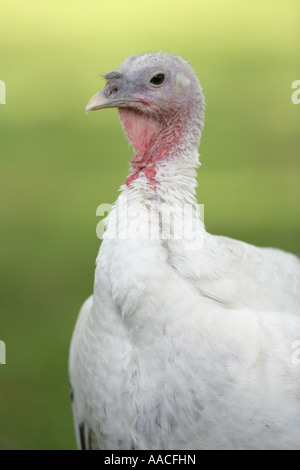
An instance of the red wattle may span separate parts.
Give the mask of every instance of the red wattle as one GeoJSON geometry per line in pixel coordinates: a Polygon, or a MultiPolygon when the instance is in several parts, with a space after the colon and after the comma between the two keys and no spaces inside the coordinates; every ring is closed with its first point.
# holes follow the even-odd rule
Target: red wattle
{"type": "Polygon", "coordinates": [[[182,125],[183,121],[182,116],[175,114],[166,122],[159,121],[148,115],[144,114],[139,111],[127,108],[120,108],[119,110],[122,123],[125,131],[130,141],[137,153],[131,160],[131,164],[134,172],[125,180],[128,187],[135,179],[139,177],[140,172],[143,172],[148,179],[151,185],[156,189],[156,179],[155,181],[156,172],[153,166],[166,157],[171,157],[178,147],[182,131],[182,125]]]}

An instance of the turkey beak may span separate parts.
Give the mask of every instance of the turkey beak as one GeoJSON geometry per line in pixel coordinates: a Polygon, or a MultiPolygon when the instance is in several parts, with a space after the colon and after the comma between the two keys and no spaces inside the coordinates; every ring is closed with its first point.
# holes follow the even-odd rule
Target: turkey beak
{"type": "Polygon", "coordinates": [[[129,102],[136,101],[130,98],[126,92],[126,90],[121,81],[117,80],[115,81],[109,81],[103,90],[97,93],[91,98],[86,107],[85,111],[86,115],[89,111],[91,111],[108,108],[129,106],[129,102]]]}
{"type": "Polygon", "coordinates": [[[114,107],[113,100],[106,97],[105,90],[104,88],[103,90],[95,94],[89,101],[85,109],[85,111],[86,115],[89,111],[91,111],[108,108],[109,107],[114,107]]]}
{"type": "Polygon", "coordinates": [[[130,93],[126,92],[126,86],[119,81],[109,81],[104,89],[93,96],[88,103],[85,110],[86,115],[89,111],[93,111],[101,109],[117,107],[128,107],[135,103],[143,101],[135,97],[130,93]]]}

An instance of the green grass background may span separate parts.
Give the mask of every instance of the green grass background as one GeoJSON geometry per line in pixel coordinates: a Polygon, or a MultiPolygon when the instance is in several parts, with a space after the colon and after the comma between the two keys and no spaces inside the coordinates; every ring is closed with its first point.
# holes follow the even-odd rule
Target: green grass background
{"type": "Polygon", "coordinates": [[[0,79],[5,81],[7,88],[6,105],[0,105],[1,277],[0,281],[1,297],[0,338],[7,345],[7,365],[0,365],[0,449],[73,449],[75,445],[67,382],[67,360],[70,338],[80,305],[92,291],[95,260],[99,244],[95,231],[97,222],[96,207],[100,204],[113,202],[126,176],[132,152],[121,131],[116,110],[108,110],[84,116],[84,109],[88,99],[105,85],[100,75],[117,68],[121,60],[132,54],[161,50],[183,56],[190,61],[201,81],[207,101],[205,128],[200,149],[202,166],[199,172],[199,202],[205,204],[205,222],[209,232],[227,235],[260,245],[271,245],[299,253],[299,233],[300,106],[291,103],[291,82],[300,78],[299,1],[184,0],[160,1],[44,0],[8,0],[1,3],[0,52],[0,79]]]}

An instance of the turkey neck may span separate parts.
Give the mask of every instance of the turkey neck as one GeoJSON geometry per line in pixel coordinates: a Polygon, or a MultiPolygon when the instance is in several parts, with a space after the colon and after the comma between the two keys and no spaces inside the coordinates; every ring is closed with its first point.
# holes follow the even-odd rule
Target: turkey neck
{"type": "MultiPolygon", "coordinates": [[[[127,186],[130,186],[132,182],[141,176],[146,176],[151,186],[155,191],[158,183],[158,175],[160,168],[169,166],[169,170],[173,168],[175,172],[174,176],[181,170],[185,174],[188,169],[196,168],[198,161],[198,153],[195,158],[200,141],[201,132],[203,125],[201,109],[195,110],[191,109],[189,113],[179,112],[175,111],[171,116],[161,116],[157,118],[147,115],[135,110],[127,108],[120,108],[120,117],[125,131],[129,140],[136,151],[136,155],[131,159],[131,173],[126,181],[127,186]]],[[[169,171],[169,178],[172,179],[172,175],[169,171]]]]}
{"type": "MultiPolygon", "coordinates": [[[[153,295],[146,296],[145,292],[155,293],[155,304],[165,303],[165,289],[160,289],[167,279],[179,278],[170,264],[170,259],[174,256],[179,264],[184,265],[194,259],[194,250],[199,248],[195,236],[202,231],[203,225],[198,215],[195,196],[196,180],[196,169],[199,163],[198,147],[203,125],[203,116],[200,109],[190,116],[174,113],[170,120],[157,120],[125,108],[120,111],[122,123],[129,139],[134,146],[137,154],[132,160],[132,172],[107,219],[107,226],[97,261],[95,284],[95,306],[98,297],[107,298],[108,305],[113,301],[116,308],[115,314],[131,332],[136,332],[136,338],[143,342],[146,334],[152,338],[160,336],[161,310],[152,308],[153,295]],[[141,306],[148,305],[148,301],[150,306],[142,312],[141,306]]],[[[168,299],[172,299],[169,311],[171,316],[174,309],[171,290],[168,299]]],[[[113,328],[110,314],[104,321],[113,328]]],[[[95,312],[101,311],[95,307],[95,312]]]]}

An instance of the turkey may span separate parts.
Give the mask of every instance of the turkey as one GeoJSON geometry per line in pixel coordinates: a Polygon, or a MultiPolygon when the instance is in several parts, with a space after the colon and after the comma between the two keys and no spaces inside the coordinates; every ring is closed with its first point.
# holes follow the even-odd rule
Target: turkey
{"type": "Polygon", "coordinates": [[[191,66],[183,58],[160,53],[129,56],[118,69],[105,75],[106,87],[89,101],[86,111],[117,107],[124,130],[136,153],[131,162],[130,173],[112,210],[107,218],[107,226],[97,259],[93,294],[84,304],[80,312],[72,339],[69,366],[76,434],[79,448],[116,450],[143,449],[189,450],[194,449],[300,449],[300,262],[297,256],[276,249],[255,247],[240,241],[210,234],[205,230],[195,196],[196,170],[199,163],[198,147],[204,120],[204,99],[200,85],[191,66]]]}

